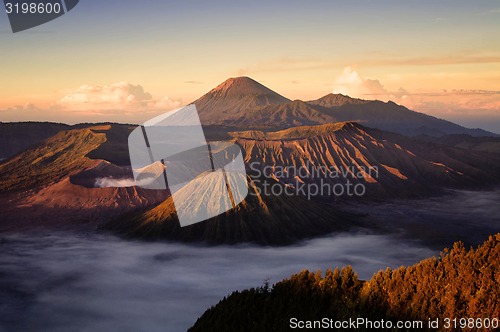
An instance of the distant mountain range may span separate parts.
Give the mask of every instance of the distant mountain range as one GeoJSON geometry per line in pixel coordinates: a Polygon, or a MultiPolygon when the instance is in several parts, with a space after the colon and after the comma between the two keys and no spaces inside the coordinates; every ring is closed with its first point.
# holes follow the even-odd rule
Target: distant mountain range
{"type": "MultiPolygon", "coordinates": [[[[434,134],[459,130],[475,134],[479,132],[403,108],[393,103],[355,99],[346,96],[330,94],[315,101],[291,101],[247,77],[228,80],[195,102],[208,140],[229,140],[242,146],[249,177],[249,192],[254,193],[235,209],[202,223],[181,228],[177,221],[174,207],[168,191],[143,189],[134,186],[128,153],[127,137],[136,126],[123,124],[81,124],[73,126],[49,123],[0,123],[3,140],[0,148],[0,183],[0,208],[2,212],[0,231],[35,226],[84,224],[110,229],[131,236],[217,243],[234,243],[244,241],[281,244],[359,225],[358,218],[340,211],[334,203],[347,198],[320,194],[307,198],[300,195],[277,195],[261,192],[264,182],[284,188],[297,188],[301,184],[332,185],[347,178],[354,184],[363,184],[366,188],[366,196],[349,198],[350,202],[422,197],[440,192],[443,188],[483,188],[500,183],[500,155],[497,137],[473,137],[467,134],[446,136],[438,139],[429,135],[410,137],[395,132],[418,133],[418,128],[431,128],[434,134]],[[295,169],[317,167],[347,171],[340,179],[311,177],[275,171],[291,166],[295,169]],[[378,174],[358,177],[351,175],[375,167],[378,174]],[[336,121],[341,118],[365,119],[359,122],[336,121]],[[378,122],[379,127],[400,129],[392,132],[374,128],[378,122]],[[265,168],[273,170],[264,176],[257,171],[265,168]],[[113,183],[127,184],[127,187],[113,187],[113,183]]],[[[189,185],[219,187],[220,183],[195,181],[189,185]]]]}
{"type": "Polygon", "coordinates": [[[469,129],[445,120],[414,111],[390,101],[366,100],[352,98],[341,94],[329,94],[319,99],[305,102],[298,100],[291,101],[250,78],[246,77],[236,77],[227,80],[194,102],[199,112],[202,125],[221,125],[242,128],[262,128],[282,129],[294,126],[314,125],[348,121],[355,121],[365,126],[412,136],[422,135],[439,136],[451,134],[465,134],[473,136],[499,136],[481,129],[469,129]]]}

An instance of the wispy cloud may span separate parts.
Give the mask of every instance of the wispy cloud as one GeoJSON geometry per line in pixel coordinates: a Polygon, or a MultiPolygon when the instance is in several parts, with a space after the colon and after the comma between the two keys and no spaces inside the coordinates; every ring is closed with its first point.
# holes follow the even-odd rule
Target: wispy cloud
{"type": "MultiPolygon", "coordinates": [[[[351,59],[351,62],[364,67],[376,67],[381,66],[385,67],[398,66],[432,66],[478,64],[500,64],[500,54],[496,53],[482,54],[469,53],[464,51],[464,54],[456,54],[425,56],[403,56],[393,57],[385,55],[380,55],[367,57],[361,56],[351,59]]],[[[330,59],[315,57],[300,58],[284,56],[279,58],[271,59],[240,68],[236,71],[238,75],[250,75],[258,73],[297,72],[316,70],[335,70],[345,65],[345,59],[336,58],[330,59]]]]}
{"type": "Polygon", "coordinates": [[[500,8],[494,8],[478,13],[477,15],[481,16],[485,16],[492,15],[500,14],[500,8]]]}
{"type": "Polygon", "coordinates": [[[406,65],[419,66],[442,65],[467,64],[500,63],[500,54],[481,55],[466,54],[462,55],[453,55],[431,56],[391,58],[366,59],[358,62],[364,65],[396,66],[406,65]]]}

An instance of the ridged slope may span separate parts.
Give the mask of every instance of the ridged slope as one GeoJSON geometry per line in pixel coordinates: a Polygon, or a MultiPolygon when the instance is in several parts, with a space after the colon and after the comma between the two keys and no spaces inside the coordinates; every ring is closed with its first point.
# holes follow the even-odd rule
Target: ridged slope
{"type": "MultiPolygon", "coordinates": [[[[226,243],[231,244],[245,242],[250,242],[264,244],[289,244],[301,239],[349,229],[359,224],[350,214],[340,212],[326,204],[307,200],[301,197],[281,195],[283,196],[264,195],[259,181],[254,181],[249,177],[249,193],[246,199],[234,209],[203,222],[181,228],[178,222],[173,201],[171,197],[149,211],[129,218],[119,218],[107,224],[106,228],[128,236],[149,239],[168,239],[184,241],[203,241],[209,243],[226,243]]],[[[205,188],[208,193],[212,194],[221,184],[208,181],[204,177],[203,181],[195,181],[189,185],[205,188]]]]}
{"type": "MultiPolygon", "coordinates": [[[[429,192],[433,187],[470,185],[476,183],[498,180],[498,175],[494,173],[499,170],[500,162],[499,158],[487,160],[487,156],[478,154],[472,155],[468,152],[428,145],[398,135],[369,130],[355,123],[348,122],[328,125],[298,127],[276,132],[265,133],[257,131],[236,132],[230,133],[245,151],[245,162],[255,165],[251,168],[273,166],[282,169],[290,166],[297,170],[313,167],[325,167],[331,170],[348,171],[348,179],[354,183],[362,183],[372,188],[367,194],[404,197],[418,196],[429,192]],[[371,169],[377,169],[379,173],[373,172],[367,175],[379,175],[359,178],[358,171],[366,173],[371,169]],[[405,142],[404,147],[397,143],[405,142]],[[491,163],[497,166],[490,167],[491,163]]],[[[292,183],[295,179],[291,177],[280,177],[282,183],[292,183]]],[[[317,179],[302,178],[301,182],[317,182],[317,179]]],[[[345,181],[344,178],[331,180],[326,178],[327,182],[345,181]]]]}
{"type": "MultiPolygon", "coordinates": [[[[371,133],[357,123],[338,123],[326,125],[298,127],[276,132],[248,131],[230,133],[245,152],[244,159],[249,172],[250,194],[237,208],[212,219],[190,226],[181,228],[176,218],[174,202],[169,199],[147,212],[128,218],[122,218],[109,223],[106,227],[127,235],[136,237],[176,239],[186,241],[206,241],[212,243],[234,243],[243,241],[278,244],[287,243],[305,237],[323,234],[355,225],[352,216],[340,213],[330,203],[338,198],[313,196],[310,200],[300,194],[282,195],[264,194],[263,186],[284,186],[297,184],[295,176],[284,176],[274,172],[265,175],[256,173],[255,169],[283,169],[291,167],[296,169],[320,166],[347,172],[347,177],[352,184],[362,183],[367,187],[366,196],[360,198],[343,196],[339,199],[358,200],[425,196],[446,186],[460,187],[499,180],[500,158],[489,161],[492,166],[475,164],[479,160],[485,161],[488,156],[480,155],[468,157],[466,152],[453,149],[442,149],[438,146],[430,147],[415,140],[406,139],[395,134],[371,133]],[[358,171],[377,167],[378,177],[357,177],[358,171]],[[392,140],[402,140],[403,147],[392,140]]],[[[222,185],[204,178],[188,184],[210,195],[222,185]]],[[[342,176],[336,180],[324,176],[323,181],[330,184],[345,183],[347,179],[342,176]]],[[[299,183],[319,183],[318,178],[299,177],[299,183]]]]}

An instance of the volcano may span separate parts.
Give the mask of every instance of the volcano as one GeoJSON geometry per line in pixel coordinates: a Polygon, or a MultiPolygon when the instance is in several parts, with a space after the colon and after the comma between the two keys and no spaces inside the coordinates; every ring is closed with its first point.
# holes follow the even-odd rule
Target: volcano
{"type": "Polygon", "coordinates": [[[237,128],[276,130],[299,126],[316,125],[339,122],[352,121],[358,122],[366,126],[411,136],[427,135],[432,136],[439,136],[455,134],[464,134],[472,136],[489,136],[493,137],[498,135],[479,129],[469,129],[448,121],[414,111],[390,101],[384,102],[377,100],[366,100],[355,98],[340,94],[328,94],[316,100],[306,101],[296,100],[292,101],[248,77],[236,77],[227,80],[194,102],[199,112],[201,123],[206,126],[223,126],[237,128]]]}
{"type": "Polygon", "coordinates": [[[247,77],[237,77],[228,79],[194,102],[197,108],[202,124],[207,125],[233,125],[238,121],[243,119],[252,118],[254,113],[265,106],[274,105],[280,105],[291,101],[252,79],[247,77]]]}

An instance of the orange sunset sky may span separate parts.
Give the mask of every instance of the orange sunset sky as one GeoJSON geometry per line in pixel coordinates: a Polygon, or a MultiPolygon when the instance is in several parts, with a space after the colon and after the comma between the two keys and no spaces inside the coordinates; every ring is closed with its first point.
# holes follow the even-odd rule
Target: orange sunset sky
{"type": "Polygon", "coordinates": [[[384,1],[272,1],[198,1],[180,2],[155,0],[145,1],[117,0],[82,0],[76,8],[62,17],[39,27],[15,34],[11,32],[5,11],[0,16],[0,121],[53,121],[70,123],[107,121],[139,123],[161,113],[193,101],[229,77],[249,76],[290,99],[312,100],[333,92],[366,99],[392,100],[415,110],[450,120],[468,127],[480,127],[500,134],[500,3],[496,1],[412,1],[408,2],[384,1]]]}

